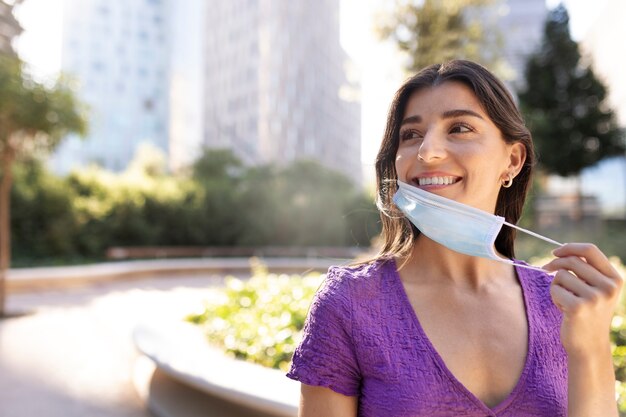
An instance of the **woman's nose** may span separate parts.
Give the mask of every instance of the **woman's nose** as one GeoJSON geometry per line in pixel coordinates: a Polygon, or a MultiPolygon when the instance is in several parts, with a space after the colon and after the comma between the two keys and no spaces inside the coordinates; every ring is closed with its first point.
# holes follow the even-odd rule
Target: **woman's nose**
{"type": "Polygon", "coordinates": [[[418,159],[425,162],[430,162],[442,159],[445,157],[446,153],[444,138],[440,137],[436,132],[428,132],[424,137],[418,151],[418,159]]]}

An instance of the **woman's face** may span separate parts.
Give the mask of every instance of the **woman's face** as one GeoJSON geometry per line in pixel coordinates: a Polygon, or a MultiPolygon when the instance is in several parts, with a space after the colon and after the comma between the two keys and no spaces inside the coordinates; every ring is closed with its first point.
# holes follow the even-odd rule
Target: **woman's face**
{"type": "Polygon", "coordinates": [[[395,164],[398,179],[436,194],[494,213],[498,194],[502,182],[508,174],[517,175],[525,159],[525,148],[521,143],[508,144],[503,140],[501,132],[489,118],[471,89],[460,82],[449,81],[434,87],[420,89],[410,96],[401,123],[399,143],[395,164]]]}

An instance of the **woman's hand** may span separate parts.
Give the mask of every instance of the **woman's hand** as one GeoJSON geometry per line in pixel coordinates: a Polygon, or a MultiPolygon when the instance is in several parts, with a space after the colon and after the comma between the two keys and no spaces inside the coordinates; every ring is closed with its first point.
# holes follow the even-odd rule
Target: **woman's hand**
{"type": "Polygon", "coordinates": [[[573,243],[564,245],[552,252],[557,258],[543,267],[549,271],[557,271],[550,288],[551,296],[555,304],[563,312],[563,320],[561,328],[561,341],[568,355],[568,416],[600,417],[617,416],[617,410],[615,398],[615,378],[612,361],[610,339],[610,325],[623,283],[622,278],[602,252],[592,244],[573,243]]]}
{"type": "Polygon", "coordinates": [[[553,301],[563,314],[563,323],[561,329],[561,342],[569,355],[580,355],[593,354],[610,346],[609,334],[610,325],[622,286],[622,278],[602,252],[594,244],[574,243],[569,243],[553,251],[553,255],[557,257],[542,268],[551,271],[557,271],[550,290],[553,301]]]}

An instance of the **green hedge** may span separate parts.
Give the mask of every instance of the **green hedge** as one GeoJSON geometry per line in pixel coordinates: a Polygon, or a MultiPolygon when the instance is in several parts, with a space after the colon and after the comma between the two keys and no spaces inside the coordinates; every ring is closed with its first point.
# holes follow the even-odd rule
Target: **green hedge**
{"type": "Polygon", "coordinates": [[[121,246],[369,246],[371,239],[379,234],[379,219],[373,198],[342,175],[311,161],[297,161],[284,166],[244,167],[229,151],[207,150],[191,168],[176,175],[169,175],[151,160],[133,163],[126,172],[114,173],[93,167],[74,172],[64,177],[55,176],[36,161],[22,164],[15,171],[15,181],[12,193],[12,240],[15,266],[78,258],[101,259],[108,247],[121,246]]]}

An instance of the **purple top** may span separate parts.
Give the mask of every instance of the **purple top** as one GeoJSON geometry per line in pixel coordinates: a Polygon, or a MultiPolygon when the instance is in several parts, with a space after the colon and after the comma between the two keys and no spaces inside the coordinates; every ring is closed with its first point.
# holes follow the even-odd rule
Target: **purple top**
{"type": "Polygon", "coordinates": [[[351,267],[334,267],[330,269],[324,285],[315,296],[304,329],[302,341],[295,352],[288,377],[309,385],[328,387],[341,394],[359,397],[358,417],[415,417],[419,416],[438,417],[531,417],[558,417],[567,415],[567,365],[566,354],[560,342],[559,332],[562,315],[552,302],[549,294],[550,276],[544,273],[516,267],[517,275],[522,287],[529,329],[528,351],[523,371],[516,386],[507,398],[493,408],[489,408],[460,383],[448,369],[423,330],[408,299],[393,260],[379,260],[366,265],[351,267]]]}

